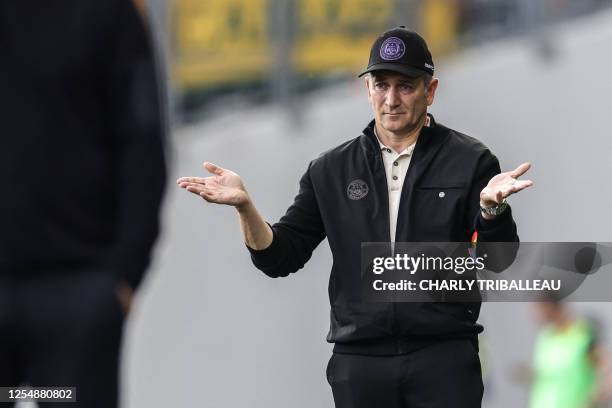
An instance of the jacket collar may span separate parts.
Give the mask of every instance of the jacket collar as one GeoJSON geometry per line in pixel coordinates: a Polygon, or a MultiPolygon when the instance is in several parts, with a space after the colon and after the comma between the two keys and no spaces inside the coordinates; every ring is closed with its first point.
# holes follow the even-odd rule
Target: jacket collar
{"type": "MultiPolygon", "coordinates": [[[[449,136],[448,129],[437,123],[432,115],[428,113],[430,120],[430,127],[423,127],[415,145],[411,162],[406,179],[410,183],[414,185],[428,166],[435,154],[443,144],[449,136]]],[[[364,130],[363,132],[365,139],[363,146],[366,150],[366,154],[375,171],[383,169],[379,141],[374,132],[375,120],[372,120],[364,130]]]]}
{"type": "MultiPolygon", "coordinates": [[[[426,148],[429,144],[431,137],[429,135],[433,133],[438,133],[440,125],[435,121],[434,116],[428,113],[427,115],[430,120],[429,126],[424,126],[422,129],[415,146],[415,152],[421,145],[421,149],[426,148]]],[[[367,140],[366,146],[367,150],[377,152],[382,148],[379,140],[375,134],[375,120],[373,119],[363,131],[363,133],[367,140]]]]}
{"type": "MultiPolygon", "coordinates": [[[[363,131],[363,133],[370,142],[373,142],[373,147],[380,147],[380,142],[376,136],[375,131],[374,133],[374,128],[376,124],[376,120],[372,118],[372,121],[366,127],[363,131]]],[[[423,129],[421,129],[421,133],[417,139],[417,146],[419,140],[423,134],[428,132],[428,130],[436,128],[438,125],[432,114],[428,112],[427,116],[429,117],[429,126],[423,126],[423,129]]]]}

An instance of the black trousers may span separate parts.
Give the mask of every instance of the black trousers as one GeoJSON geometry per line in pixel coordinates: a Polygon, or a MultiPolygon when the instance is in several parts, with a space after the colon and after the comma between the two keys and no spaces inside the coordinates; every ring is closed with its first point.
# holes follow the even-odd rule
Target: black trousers
{"type": "MultiPolygon", "coordinates": [[[[124,316],[115,293],[116,281],[110,273],[98,271],[84,271],[80,273],[52,273],[34,278],[9,278],[0,276],[0,386],[12,387],[26,384],[37,387],[52,386],[75,386],[77,403],[53,403],[48,405],[55,407],[82,408],[112,408],[118,406],[118,378],[120,345],[124,316]]],[[[13,406],[8,403],[0,403],[0,407],[13,406]]]]}
{"type": "Polygon", "coordinates": [[[327,368],[327,377],[332,389],[336,408],[481,408],[483,389],[480,362],[476,347],[470,340],[449,340],[435,343],[407,354],[390,356],[377,356],[333,353],[327,368]]]}

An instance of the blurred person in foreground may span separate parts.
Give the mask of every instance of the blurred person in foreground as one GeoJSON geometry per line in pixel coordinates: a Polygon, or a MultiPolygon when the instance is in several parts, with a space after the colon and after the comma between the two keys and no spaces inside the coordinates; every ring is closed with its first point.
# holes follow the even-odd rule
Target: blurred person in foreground
{"type": "Polygon", "coordinates": [[[334,343],[334,352],[328,364],[327,375],[337,408],[372,407],[474,408],[481,405],[483,389],[477,335],[484,329],[477,322],[481,303],[369,303],[362,301],[360,290],[360,251],[362,242],[468,242],[476,230],[481,242],[518,242],[515,224],[505,198],[533,184],[528,180],[516,180],[530,168],[527,162],[510,172],[500,173],[499,161],[480,141],[441,125],[426,110],[433,103],[439,80],[433,77],[434,65],[425,40],[413,31],[398,27],[382,34],[373,44],[368,67],[364,73],[367,96],[373,108],[374,118],[360,136],[330,150],[311,162],[301,180],[299,193],[283,218],[272,226],[266,223],[250,198],[240,177],[234,172],[209,163],[204,166],[214,176],[179,178],[178,185],[210,202],[234,206],[238,212],[247,247],[256,266],[271,277],[286,276],[302,268],[320,242],[327,236],[334,260],[330,279],[331,325],[327,340],[334,343]]]}
{"type": "Polygon", "coordinates": [[[534,306],[537,319],[542,326],[536,339],[531,370],[522,368],[520,372],[516,373],[523,382],[531,383],[531,390],[529,402],[529,408],[595,408],[604,407],[610,396],[610,387],[606,383],[607,372],[605,354],[600,341],[601,332],[595,321],[579,317],[572,313],[564,302],[548,296],[534,306]]]}
{"type": "Polygon", "coordinates": [[[0,386],[13,387],[26,384],[36,387],[75,386],[77,403],[65,403],[67,407],[115,407],[118,403],[118,374],[120,343],[123,324],[133,296],[149,263],[151,250],[158,233],[158,215],[165,179],[163,140],[164,131],[152,44],[141,17],[130,0],[76,0],[52,1],[0,2],[0,88],[2,92],[0,108],[0,184],[3,189],[0,210],[0,386]]]}

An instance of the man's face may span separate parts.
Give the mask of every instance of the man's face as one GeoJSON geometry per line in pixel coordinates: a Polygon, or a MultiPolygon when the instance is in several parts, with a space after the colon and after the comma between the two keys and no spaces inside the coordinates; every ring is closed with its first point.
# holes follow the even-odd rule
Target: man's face
{"type": "Polygon", "coordinates": [[[399,134],[409,132],[416,128],[424,119],[428,108],[433,102],[438,81],[434,78],[426,89],[423,77],[415,78],[388,71],[378,71],[365,78],[368,91],[368,98],[372,106],[377,124],[387,131],[399,134]]]}

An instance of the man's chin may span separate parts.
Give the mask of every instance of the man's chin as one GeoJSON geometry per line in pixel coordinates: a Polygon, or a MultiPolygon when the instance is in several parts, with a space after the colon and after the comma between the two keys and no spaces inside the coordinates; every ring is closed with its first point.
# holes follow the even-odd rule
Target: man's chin
{"type": "Polygon", "coordinates": [[[394,121],[385,121],[383,124],[384,129],[385,129],[390,132],[399,132],[403,130],[407,127],[406,124],[394,121]]]}

